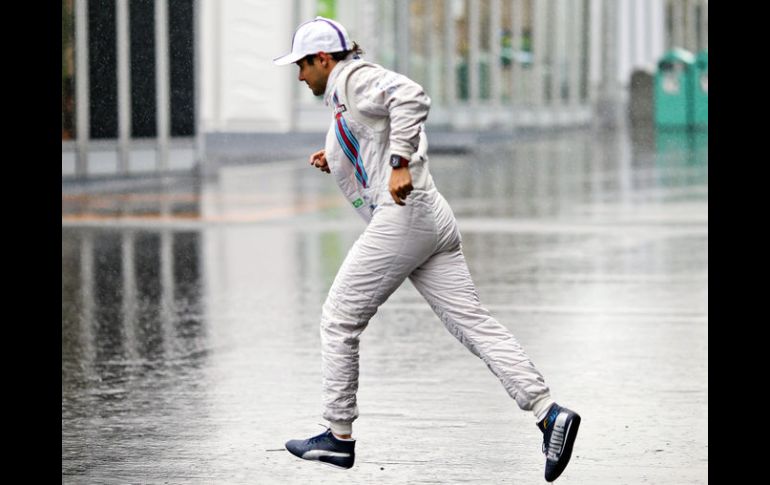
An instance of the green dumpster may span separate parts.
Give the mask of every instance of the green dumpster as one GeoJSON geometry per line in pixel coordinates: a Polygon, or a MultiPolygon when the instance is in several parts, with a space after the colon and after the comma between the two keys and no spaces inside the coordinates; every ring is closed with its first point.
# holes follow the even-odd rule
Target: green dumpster
{"type": "Polygon", "coordinates": [[[693,54],[683,49],[673,49],[665,54],[658,63],[658,67],[655,77],[655,121],[657,126],[663,128],[687,128],[693,125],[694,119],[693,105],[694,71],[695,58],[693,54]]]}
{"type": "Polygon", "coordinates": [[[694,87],[694,125],[699,128],[706,128],[708,125],[708,54],[707,49],[699,52],[696,57],[694,77],[695,78],[694,87]]]}

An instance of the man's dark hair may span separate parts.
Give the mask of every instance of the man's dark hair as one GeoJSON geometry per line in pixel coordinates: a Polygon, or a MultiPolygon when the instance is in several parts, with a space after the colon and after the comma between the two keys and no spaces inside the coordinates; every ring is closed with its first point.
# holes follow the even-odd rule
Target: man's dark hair
{"type": "MultiPolygon", "coordinates": [[[[340,61],[344,59],[352,52],[358,55],[360,55],[364,53],[363,49],[355,42],[353,42],[353,46],[350,50],[335,52],[330,54],[335,61],[340,61]]],[[[307,62],[307,64],[312,65],[314,64],[314,60],[317,55],[315,54],[310,54],[304,58],[307,62]]]]}

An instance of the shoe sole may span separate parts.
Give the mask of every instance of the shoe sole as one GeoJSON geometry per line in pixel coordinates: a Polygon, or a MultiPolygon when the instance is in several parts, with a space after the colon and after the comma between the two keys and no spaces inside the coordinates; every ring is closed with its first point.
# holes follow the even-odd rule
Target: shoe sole
{"type": "Polygon", "coordinates": [[[344,470],[349,470],[353,465],[349,467],[345,467],[333,464],[333,463],[326,462],[318,460],[305,460],[308,461],[316,461],[321,464],[337,469],[344,470]]]}
{"type": "Polygon", "coordinates": [[[546,481],[552,482],[560,476],[570,461],[574,443],[578,432],[581,420],[580,416],[576,414],[570,423],[565,434],[565,443],[562,455],[561,465],[555,470],[555,475],[551,478],[546,478],[546,481]]]}
{"type": "Polygon", "coordinates": [[[295,454],[286,448],[290,455],[294,456],[305,461],[318,463],[337,469],[343,470],[347,470],[353,467],[353,464],[349,467],[345,467],[328,462],[315,459],[308,459],[301,456],[295,454]]]}

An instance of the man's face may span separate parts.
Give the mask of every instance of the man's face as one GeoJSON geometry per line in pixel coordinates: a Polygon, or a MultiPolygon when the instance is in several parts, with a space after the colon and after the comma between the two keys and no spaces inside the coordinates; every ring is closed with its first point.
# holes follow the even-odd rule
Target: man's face
{"type": "Polygon", "coordinates": [[[306,83],[315,96],[320,96],[325,93],[328,77],[330,70],[325,69],[322,65],[321,58],[315,56],[313,64],[308,63],[307,59],[304,58],[296,62],[299,68],[298,80],[306,82],[306,83]]]}

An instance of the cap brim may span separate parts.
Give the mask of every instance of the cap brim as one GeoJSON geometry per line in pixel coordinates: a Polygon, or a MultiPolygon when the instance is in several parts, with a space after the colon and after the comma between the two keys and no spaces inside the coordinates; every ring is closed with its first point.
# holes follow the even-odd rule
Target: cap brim
{"type": "Polygon", "coordinates": [[[291,52],[287,54],[274,59],[273,61],[274,65],[282,66],[291,64],[296,62],[304,57],[304,55],[297,53],[291,52]]]}

